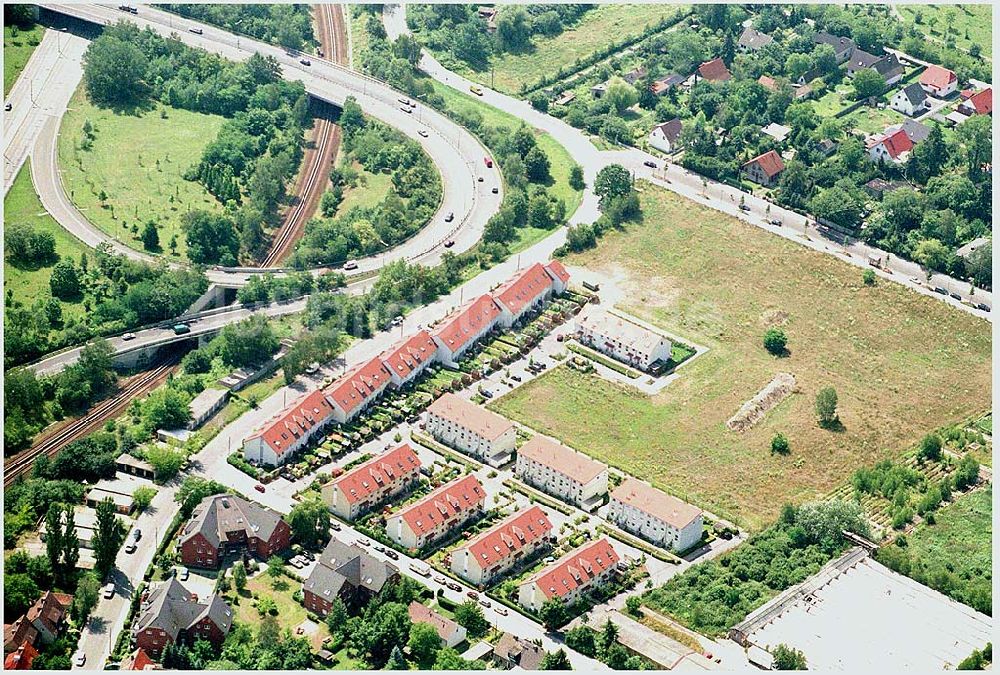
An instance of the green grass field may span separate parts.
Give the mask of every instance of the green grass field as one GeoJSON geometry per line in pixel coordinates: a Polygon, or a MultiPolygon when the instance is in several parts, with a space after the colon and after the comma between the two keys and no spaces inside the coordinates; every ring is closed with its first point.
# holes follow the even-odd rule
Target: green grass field
{"type": "MultiPolygon", "coordinates": [[[[582,201],[583,191],[573,189],[569,184],[569,174],[574,162],[568,151],[548,134],[536,130],[536,139],[539,146],[546,152],[551,164],[550,171],[553,181],[548,187],[550,194],[563,200],[567,207],[567,217],[571,216],[582,201]]],[[[474,111],[480,115],[485,123],[494,126],[505,126],[514,130],[522,123],[518,118],[497,109],[475,98],[434,81],[435,93],[441,95],[449,109],[462,112],[474,111]]]]}
{"type": "Polygon", "coordinates": [[[880,109],[863,106],[842,118],[845,128],[859,130],[869,134],[882,133],[887,126],[895,124],[900,124],[907,118],[898,112],[889,108],[880,109]]]}
{"type": "MultiPolygon", "coordinates": [[[[34,190],[30,173],[30,158],[19,172],[4,200],[4,224],[17,222],[27,224],[39,231],[51,232],[55,240],[57,254],[61,257],[68,257],[77,260],[88,248],[63,228],[45,211],[34,190]]],[[[35,269],[20,269],[4,261],[4,292],[11,291],[14,299],[29,306],[37,299],[50,296],[49,280],[52,266],[35,269]]],[[[69,303],[62,302],[64,320],[83,313],[82,302],[69,303]]]]}
{"type": "Polygon", "coordinates": [[[137,115],[119,114],[91,105],[82,85],[74,95],[61,126],[58,151],[64,186],[74,203],[89,220],[103,231],[132,247],[141,250],[142,244],[130,229],[134,223],[141,228],[150,218],[158,224],[162,253],[169,258],[186,260],[186,244],[181,221],[184,212],[196,209],[221,210],[221,205],[199,183],[183,180],[184,171],[200,160],[204,147],[215,138],[224,121],[224,117],[165,107],[157,108],[137,115]],[[83,124],[88,119],[96,130],[92,150],[81,150],[83,124]],[[177,256],[171,254],[169,242],[174,234],[177,238],[177,256]],[[108,200],[103,205],[98,196],[103,189],[108,200]],[[161,117],[160,108],[166,111],[166,118],[161,117]]]}
{"type": "Polygon", "coordinates": [[[368,37],[365,27],[369,13],[365,12],[355,12],[355,8],[351,8],[350,32],[351,46],[351,57],[353,61],[353,67],[360,71],[361,57],[368,48],[368,37]]]}
{"type": "Polygon", "coordinates": [[[37,24],[28,29],[11,26],[4,26],[3,58],[4,62],[4,91],[5,95],[9,92],[18,77],[23,70],[35,48],[41,41],[45,28],[37,24]],[[16,29],[17,35],[12,35],[16,29]]]}
{"type": "MultiPolygon", "coordinates": [[[[624,294],[617,306],[709,350],[682,369],[678,379],[654,397],[567,369],[556,369],[493,403],[492,408],[574,447],[744,525],[757,529],[772,521],[783,503],[814,499],[842,483],[859,466],[900,455],[931,430],[989,409],[991,392],[990,324],[887,281],[864,287],[860,269],[758,229],[673,194],[643,184],[644,223],[607,234],[595,250],[569,257],[566,264],[582,266],[611,278],[624,294]],[[780,371],[795,374],[798,390],[742,435],[729,430],[724,423],[780,371]],[[825,431],[817,425],[813,402],[818,389],[832,385],[838,393],[843,431],[825,431]],[[766,328],[780,325],[788,335],[789,356],[779,359],[768,355],[761,343],[766,328]],[[792,444],[790,457],[772,455],[768,448],[775,432],[783,432],[792,444]]],[[[610,280],[601,284],[606,302],[610,280]]]]}
{"type": "Polygon", "coordinates": [[[354,207],[371,208],[380,203],[392,190],[392,179],[389,173],[371,173],[364,169],[359,163],[355,162],[354,167],[358,172],[359,178],[357,187],[345,189],[343,199],[337,210],[337,217],[342,216],[354,207]]]}
{"type": "Polygon", "coordinates": [[[992,9],[989,3],[979,4],[949,5],[945,4],[919,5],[900,5],[896,7],[905,20],[913,23],[917,30],[934,40],[943,42],[946,38],[946,29],[952,27],[956,46],[967,51],[972,44],[978,44],[984,56],[990,57],[992,49],[992,9]],[[921,16],[921,22],[916,24],[915,19],[918,12],[921,16]]]}

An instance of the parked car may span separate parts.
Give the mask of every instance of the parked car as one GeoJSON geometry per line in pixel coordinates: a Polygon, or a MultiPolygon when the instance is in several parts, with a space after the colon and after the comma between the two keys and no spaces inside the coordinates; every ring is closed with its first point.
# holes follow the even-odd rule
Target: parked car
{"type": "Polygon", "coordinates": [[[297,556],[289,560],[289,564],[290,564],[297,569],[302,569],[303,564],[297,556]]]}
{"type": "Polygon", "coordinates": [[[133,542],[131,542],[126,545],[125,550],[126,554],[131,554],[135,552],[137,549],[137,545],[133,542]]]}
{"type": "Polygon", "coordinates": [[[419,129],[417,133],[422,137],[427,138],[428,136],[428,132],[423,129],[419,129]]]}
{"type": "Polygon", "coordinates": [[[386,548],[384,551],[387,557],[393,560],[399,560],[399,554],[394,550],[390,548],[386,548]]]}
{"type": "Polygon", "coordinates": [[[380,552],[385,552],[385,547],[379,544],[375,544],[373,547],[375,551],[380,552]]]}
{"type": "Polygon", "coordinates": [[[178,579],[182,581],[188,580],[190,573],[189,569],[183,567],[179,568],[178,579]]]}
{"type": "Polygon", "coordinates": [[[415,573],[421,576],[426,578],[431,576],[431,572],[430,568],[426,565],[419,562],[415,561],[410,563],[409,568],[415,573]]]}
{"type": "Polygon", "coordinates": [[[412,110],[410,107],[406,106],[400,106],[400,110],[405,113],[412,114],[412,110]]]}
{"type": "Polygon", "coordinates": [[[509,378],[517,382],[522,382],[522,378],[519,375],[513,374],[509,378]]]}
{"type": "Polygon", "coordinates": [[[395,327],[400,326],[404,321],[404,317],[401,315],[397,315],[399,316],[394,317],[391,322],[391,326],[395,327]]]}
{"type": "Polygon", "coordinates": [[[9,111],[8,112],[12,110],[12,103],[10,102],[6,102],[5,105],[5,111],[9,111]]]}
{"type": "Polygon", "coordinates": [[[193,28],[189,28],[189,32],[190,32],[197,35],[202,35],[203,33],[203,29],[195,27],[191,27],[193,28]]]}
{"type": "Polygon", "coordinates": [[[780,219],[776,218],[774,218],[769,221],[771,225],[777,226],[779,227],[783,225],[783,223],[780,219]]]}
{"type": "Polygon", "coordinates": [[[497,605],[494,609],[494,611],[498,614],[502,616],[506,616],[508,615],[508,611],[505,607],[501,605],[497,605]]]}
{"type": "Polygon", "coordinates": [[[453,247],[455,243],[454,240],[447,240],[444,244],[444,248],[449,248],[453,247]]]}
{"type": "Polygon", "coordinates": [[[488,599],[484,598],[483,598],[479,600],[480,605],[481,605],[486,608],[490,608],[491,607],[491,603],[488,599]]]}
{"type": "Polygon", "coordinates": [[[128,332],[122,335],[122,340],[125,341],[129,341],[135,339],[136,335],[132,332],[128,332]]]}
{"type": "Polygon", "coordinates": [[[454,582],[447,582],[447,584],[446,584],[448,588],[454,591],[461,592],[462,588],[458,583],[454,582]]]}
{"type": "Polygon", "coordinates": [[[483,388],[480,392],[485,398],[489,399],[493,397],[493,393],[489,390],[483,388]]]}
{"type": "Polygon", "coordinates": [[[437,575],[435,576],[434,577],[434,581],[438,583],[443,585],[447,585],[447,581],[445,577],[441,575],[437,575]]]}
{"type": "Polygon", "coordinates": [[[83,652],[78,652],[73,659],[73,665],[76,667],[81,668],[85,665],[86,661],[86,654],[83,652]]]}
{"type": "Polygon", "coordinates": [[[948,291],[944,288],[942,287],[935,287],[933,288],[934,292],[944,295],[948,295],[948,291]]]}
{"type": "Polygon", "coordinates": [[[749,205],[745,204],[739,204],[739,209],[745,212],[750,212],[751,209],[749,205]]]}
{"type": "Polygon", "coordinates": [[[643,164],[647,167],[655,169],[658,168],[656,163],[650,160],[648,160],[643,162],[643,164]]]}
{"type": "Polygon", "coordinates": [[[468,597],[474,600],[478,600],[478,596],[479,597],[477,592],[473,590],[469,590],[467,593],[468,597]]]}
{"type": "Polygon", "coordinates": [[[110,582],[103,588],[103,595],[104,599],[110,599],[114,596],[115,592],[115,587],[114,583],[110,582]]]}
{"type": "Polygon", "coordinates": [[[331,521],[331,527],[333,530],[338,532],[342,530],[342,528],[339,522],[335,521],[331,521]]]}
{"type": "Polygon", "coordinates": [[[410,101],[409,99],[404,97],[401,97],[397,99],[399,103],[409,106],[410,105],[410,101]]]}
{"type": "Polygon", "coordinates": [[[477,182],[484,182],[484,180],[483,176],[477,176],[477,182]]]}
{"type": "Polygon", "coordinates": [[[311,62],[309,59],[303,58],[299,61],[302,65],[307,66],[311,66],[311,62]]]}
{"type": "Polygon", "coordinates": [[[265,493],[266,491],[266,487],[262,484],[257,483],[254,487],[255,490],[261,493],[265,493]]]}
{"type": "Polygon", "coordinates": [[[977,305],[976,303],[976,308],[982,311],[986,312],[990,312],[991,308],[987,305],[983,303],[978,303],[977,305]]]}
{"type": "Polygon", "coordinates": [[[362,537],[357,540],[358,544],[362,546],[370,546],[371,544],[370,540],[366,538],[362,537]]]}
{"type": "Polygon", "coordinates": [[[142,534],[140,529],[136,528],[132,533],[133,538],[137,543],[141,538],[142,534]]]}

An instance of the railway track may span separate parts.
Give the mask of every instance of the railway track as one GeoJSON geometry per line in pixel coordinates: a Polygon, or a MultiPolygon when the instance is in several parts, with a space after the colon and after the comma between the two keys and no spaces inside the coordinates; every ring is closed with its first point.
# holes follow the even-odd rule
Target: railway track
{"type": "Polygon", "coordinates": [[[152,369],[128,378],[122,387],[112,397],[97,403],[81,417],[65,424],[47,435],[43,435],[29,448],[5,460],[3,468],[4,488],[8,487],[18,478],[32,470],[35,459],[42,455],[53,456],[70,443],[83,437],[99,428],[108,420],[122,413],[134,399],[143,396],[164,382],[170,373],[178,367],[178,359],[174,356],[152,369]]]}
{"type": "MultiPolygon", "coordinates": [[[[313,133],[315,146],[305,153],[304,168],[296,187],[297,202],[287,211],[283,222],[275,236],[270,249],[260,266],[265,268],[276,267],[291,253],[306,224],[316,211],[326,187],[328,169],[336,158],[341,138],[340,126],[325,118],[316,118],[313,133]]],[[[318,39],[324,56],[337,63],[345,64],[348,60],[346,30],[342,8],[335,5],[315,4],[315,15],[318,39]]]]}

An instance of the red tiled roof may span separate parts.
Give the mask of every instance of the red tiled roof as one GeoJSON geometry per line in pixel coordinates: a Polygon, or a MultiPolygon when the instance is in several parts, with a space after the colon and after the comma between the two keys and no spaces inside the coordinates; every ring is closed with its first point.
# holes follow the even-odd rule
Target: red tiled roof
{"type": "Polygon", "coordinates": [[[157,665],[150,657],[144,649],[140,647],[121,662],[120,670],[129,670],[142,671],[151,667],[155,668],[157,665]]]}
{"type": "Polygon", "coordinates": [[[561,262],[557,260],[553,260],[545,265],[546,270],[552,275],[557,278],[565,284],[570,280],[570,275],[561,262]]]}
{"type": "Polygon", "coordinates": [[[403,475],[415,468],[419,469],[421,464],[416,454],[409,444],[405,443],[385,454],[379,456],[354,468],[330,483],[339,486],[348,502],[353,503],[362,500],[379,489],[396,481],[403,475]]]}
{"type": "Polygon", "coordinates": [[[745,167],[757,163],[767,176],[771,179],[785,169],[781,156],[775,150],[770,150],[750,160],[743,165],[745,167]]]}
{"type": "Polygon", "coordinates": [[[260,437],[276,454],[281,455],[301,437],[314,427],[321,424],[333,414],[333,408],[322,390],[316,390],[295,403],[264,428],[250,438],[260,437]]]}
{"type": "Polygon", "coordinates": [[[913,143],[904,130],[899,129],[882,138],[874,144],[883,143],[890,157],[894,159],[898,158],[903,152],[907,152],[913,148],[913,143]]]}
{"type": "Polygon", "coordinates": [[[394,374],[404,379],[423,364],[434,359],[438,347],[427,331],[422,330],[384,353],[380,357],[385,366],[394,374]]]}
{"type": "Polygon", "coordinates": [[[929,65],[921,75],[919,79],[919,84],[940,89],[942,89],[958,79],[953,71],[937,65],[929,65]]]}
{"type": "Polygon", "coordinates": [[[426,497],[394,515],[402,517],[414,533],[418,535],[432,531],[436,525],[462,515],[476,508],[485,501],[485,492],[483,486],[475,476],[470,474],[446,484],[431,493],[426,497]]]}
{"type": "Polygon", "coordinates": [[[443,616],[434,610],[414,600],[410,604],[408,608],[408,613],[412,623],[425,623],[431,625],[436,631],[441,639],[446,642],[450,640],[456,633],[460,627],[458,623],[443,616]]]}
{"type": "Polygon", "coordinates": [[[447,392],[434,401],[428,409],[428,413],[449,421],[467,429],[478,436],[491,441],[497,439],[513,427],[513,423],[508,419],[471,402],[451,392],[447,392]]]}
{"type": "Polygon", "coordinates": [[[699,75],[704,79],[710,81],[726,81],[730,79],[731,75],[724,63],[721,57],[700,64],[698,71],[699,75]]]}
{"type": "Polygon", "coordinates": [[[477,537],[461,548],[468,549],[475,560],[484,569],[523,548],[549,535],[553,526],[539,506],[535,505],[524,511],[513,515],[477,537]]]}
{"type": "Polygon", "coordinates": [[[474,337],[481,333],[495,322],[502,312],[490,294],[484,294],[445,320],[442,326],[435,331],[434,336],[448,349],[453,352],[460,350],[474,337]]]}
{"type": "Polygon", "coordinates": [[[14,651],[8,654],[4,661],[4,670],[30,670],[34,659],[39,653],[29,642],[25,641],[14,651]]]}
{"type": "Polygon", "coordinates": [[[767,89],[771,91],[778,91],[778,85],[777,81],[773,78],[767,75],[763,75],[758,78],[758,83],[765,87],[767,89]]]}
{"type": "Polygon", "coordinates": [[[992,88],[986,88],[972,95],[969,99],[969,101],[975,110],[977,114],[992,114],[992,88]]]}
{"type": "Polygon", "coordinates": [[[341,377],[325,391],[332,401],[348,414],[360,405],[382,390],[391,380],[390,373],[379,357],[375,357],[341,377]]]}
{"type": "Polygon", "coordinates": [[[545,270],[541,263],[536,263],[508,282],[494,293],[495,299],[512,313],[516,315],[547,291],[552,288],[552,279],[545,270]]]}
{"type": "Polygon", "coordinates": [[[38,637],[38,631],[27,619],[23,614],[10,624],[4,624],[4,644],[5,650],[13,650],[19,645],[25,642],[34,644],[38,637]]]}
{"type": "Polygon", "coordinates": [[[47,591],[29,608],[25,615],[27,620],[32,623],[40,620],[51,633],[57,633],[60,624],[72,601],[72,595],[63,594],[47,591]]]}
{"type": "Polygon", "coordinates": [[[547,598],[562,597],[574,589],[589,583],[592,579],[618,563],[619,557],[606,537],[590,544],[580,548],[544,569],[532,580],[547,598]]]}

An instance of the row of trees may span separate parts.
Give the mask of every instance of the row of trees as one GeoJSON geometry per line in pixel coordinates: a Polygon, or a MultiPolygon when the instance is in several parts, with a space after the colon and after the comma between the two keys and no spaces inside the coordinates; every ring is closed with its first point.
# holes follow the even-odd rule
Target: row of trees
{"type": "Polygon", "coordinates": [[[164,7],[170,11],[204,22],[209,23],[268,42],[278,44],[287,49],[296,50],[316,42],[313,30],[310,9],[307,5],[293,4],[248,4],[242,5],[169,4],[164,7]]]}

